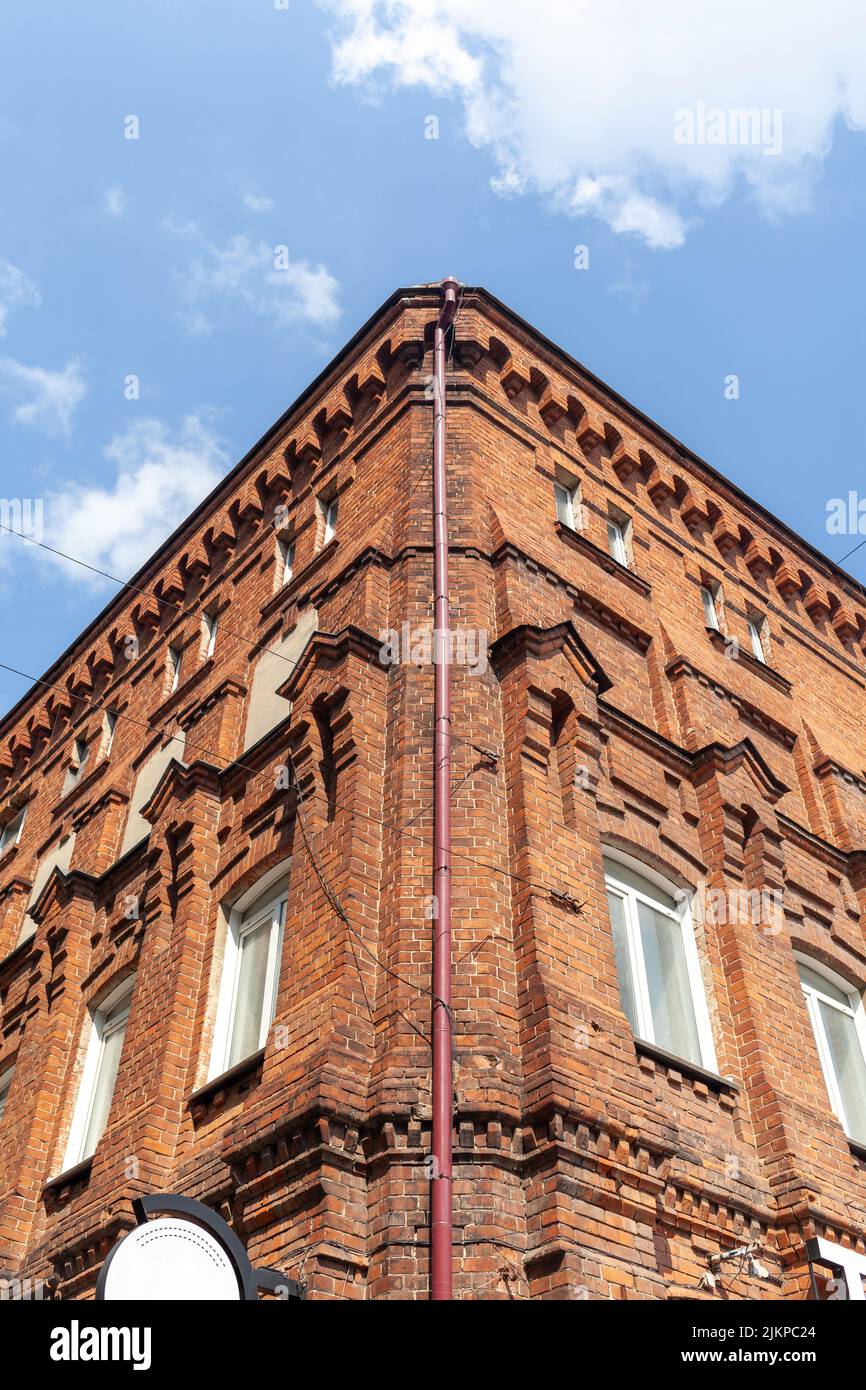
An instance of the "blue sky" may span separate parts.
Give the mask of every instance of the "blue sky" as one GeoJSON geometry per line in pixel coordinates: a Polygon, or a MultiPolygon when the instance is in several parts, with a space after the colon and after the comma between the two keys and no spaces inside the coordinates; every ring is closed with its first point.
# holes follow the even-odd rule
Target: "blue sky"
{"type": "MultiPolygon", "coordinates": [[[[269,425],[394,287],[453,275],[489,289],[829,555],[839,559],[862,537],[827,534],[827,502],[854,489],[866,494],[862,246],[866,245],[866,22],[852,0],[829,0],[820,11],[791,0],[784,31],[740,0],[715,13],[674,0],[631,9],[625,0],[536,0],[530,8],[513,0],[288,0],[222,0],[36,8],[9,0],[0,43],[0,498],[43,500],[45,541],[126,578],[269,425]],[[753,107],[769,113],[763,143],[676,141],[676,112],[698,113],[753,107]],[[776,112],[785,135],[776,153],[765,153],[776,112]],[[274,247],[288,247],[288,271],[274,271],[274,247]],[[589,268],[575,269],[575,246],[588,247],[589,268]],[[739,377],[739,399],[726,398],[725,377],[739,377]],[[128,376],[139,378],[138,400],[124,394],[128,376]],[[138,140],[126,139],[128,116],[138,117],[138,140]]],[[[0,538],[0,660],[38,676],[116,590],[14,538],[0,538]]],[[[27,682],[0,671],[0,710],[18,701],[27,682]]],[[[846,565],[866,580],[866,545],[846,565]]]]}

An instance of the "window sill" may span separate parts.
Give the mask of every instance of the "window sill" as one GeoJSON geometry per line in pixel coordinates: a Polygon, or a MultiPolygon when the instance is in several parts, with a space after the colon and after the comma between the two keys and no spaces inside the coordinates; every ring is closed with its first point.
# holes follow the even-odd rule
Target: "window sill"
{"type": "MultiPolygon", "coordinates": [[[[768,682],[785,695],[791,695],[792,685],[788,680],[766,663],[759,660],[737,643],[737,660],[753,673],[768,682]]],[[[707,633],[710,640],[717,649],[726,649],[732,640],[718,629],[706,628],[707,633]]]]}
{"type": "Polygon", "coordinates": [[[202,1117],[214,1108],[218,1096],[237,1088],[249,1089],[252,1084],[256,1084],[260,1078],[264,1052],[262,1048],[223,1073],[209,1081],[190,1096],[186,1107],[194,1113],[194,1119],[202,1117]],[[242,1086],[247,1081],[247,1086],[242,1086]]]}
{"type": "Polygon", "coordinates": [[[849,1148],[854,1156],[862,1162],[866,1162],[866,1143],[848,1138],[848,1142],[849,1148]]]}
{"type": "Polygon", "coordinates": [[[692,1080],[702,1082],[710,1088],[717,1091],[724,1091],[735,1094],[740,1091],[739,1083],[730,1078],[721,1076],[694,1063],[669,1052],[655,1044],[636,1038],[634,1042],[636,1053],[673,1070],[692,1080]]]}
{"type": "Polygon", "coordinates": [[[42,1191],[43,1199],[49,1198],[58,1199],[63,1195],[65,1189],[82,1189],[89,1180],[93,1163],[93,1155],[63,1172],[45,1184],[42,1191]]]}
{"type": "Polygon", "coordinates": [[[621,564],[606,552],[585,537],[579,532],[557,520],[555,526],[557,535],[583,554],[588,559],[609,574],[617,578],[643,597],[650,597],[651,585],[628,567],[621,564]]]}

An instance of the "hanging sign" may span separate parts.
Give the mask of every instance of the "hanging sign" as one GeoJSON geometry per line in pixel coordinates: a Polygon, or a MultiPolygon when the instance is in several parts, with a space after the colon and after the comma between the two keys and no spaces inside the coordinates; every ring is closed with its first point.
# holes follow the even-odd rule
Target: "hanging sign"
{"type": "Polygon", "coordinates": [[[108,1301],[256,1301],[261,1289],[280,1299],[302,1299],[303,1288],[274,1269],[254,1269],[239,1238],[219,1215],[195,1199],[173,1194],[151,1194],[134,1199],[132,1206],[138,1224],[113,1247],[102,1266],[96,1288],[96,1299],[108,1301]]]}

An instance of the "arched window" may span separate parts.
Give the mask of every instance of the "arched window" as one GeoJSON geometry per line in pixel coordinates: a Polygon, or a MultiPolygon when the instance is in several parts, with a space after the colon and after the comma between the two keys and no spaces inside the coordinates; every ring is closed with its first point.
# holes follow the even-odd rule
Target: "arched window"
{"type": "Polygon", "coordinates": [[[799,958],[797,964],[818,1053],[832,1109],[850,1138],[866,1145],[866,1022],[862,1000],[858,992],[814,962],[799,958]]]}
{"type": "Polygon", "coordinates": [[[705,995],[687,896],[632,860],[608,853],[604,861],[607,895],[623,1009],[637,1037],[710,1071],[717,1068],[705,995]]]}
{"type": "Polygon", "coordinates": [[[211,1078],[220,1075],[263,1048],[275,1014],[288,890],[288,865],[283,863],[246,893],[230,910],[218,1003],[210,1071],[211,1078]]]}

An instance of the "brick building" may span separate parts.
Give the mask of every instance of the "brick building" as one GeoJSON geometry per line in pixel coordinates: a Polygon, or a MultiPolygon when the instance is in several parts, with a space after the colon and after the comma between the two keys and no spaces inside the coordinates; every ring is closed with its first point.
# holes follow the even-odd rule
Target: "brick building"
{"type": "MultiPolygon", "coordinates": [[[[482,289],[463,289],[447,369],[453,666],[455,1291],[458,1298],[711,1298],[707,1258],[754,1241],[767,1272],[722,1266],[729,1297],[810,1297],[804,1241],[815,1234],[863,1251],[866,1232],[866,1040],[860,996],[866,985],[866,591],[482,289]]],[[[179,1191],[204,1200],[229,1219],[255,1261],[304,1279],[312,1297],[425,1298],[429,1280],[431,855],[433,671],[423,638],[432,621],[430,342],[442,295],[434,286],[398,291],[1,723],[0,739],[0,1269],[49,1281],[61,1298],[90,1297],[105,1252],[132,1222],[130,1199],[142,1191],[179,1191]]]]}

